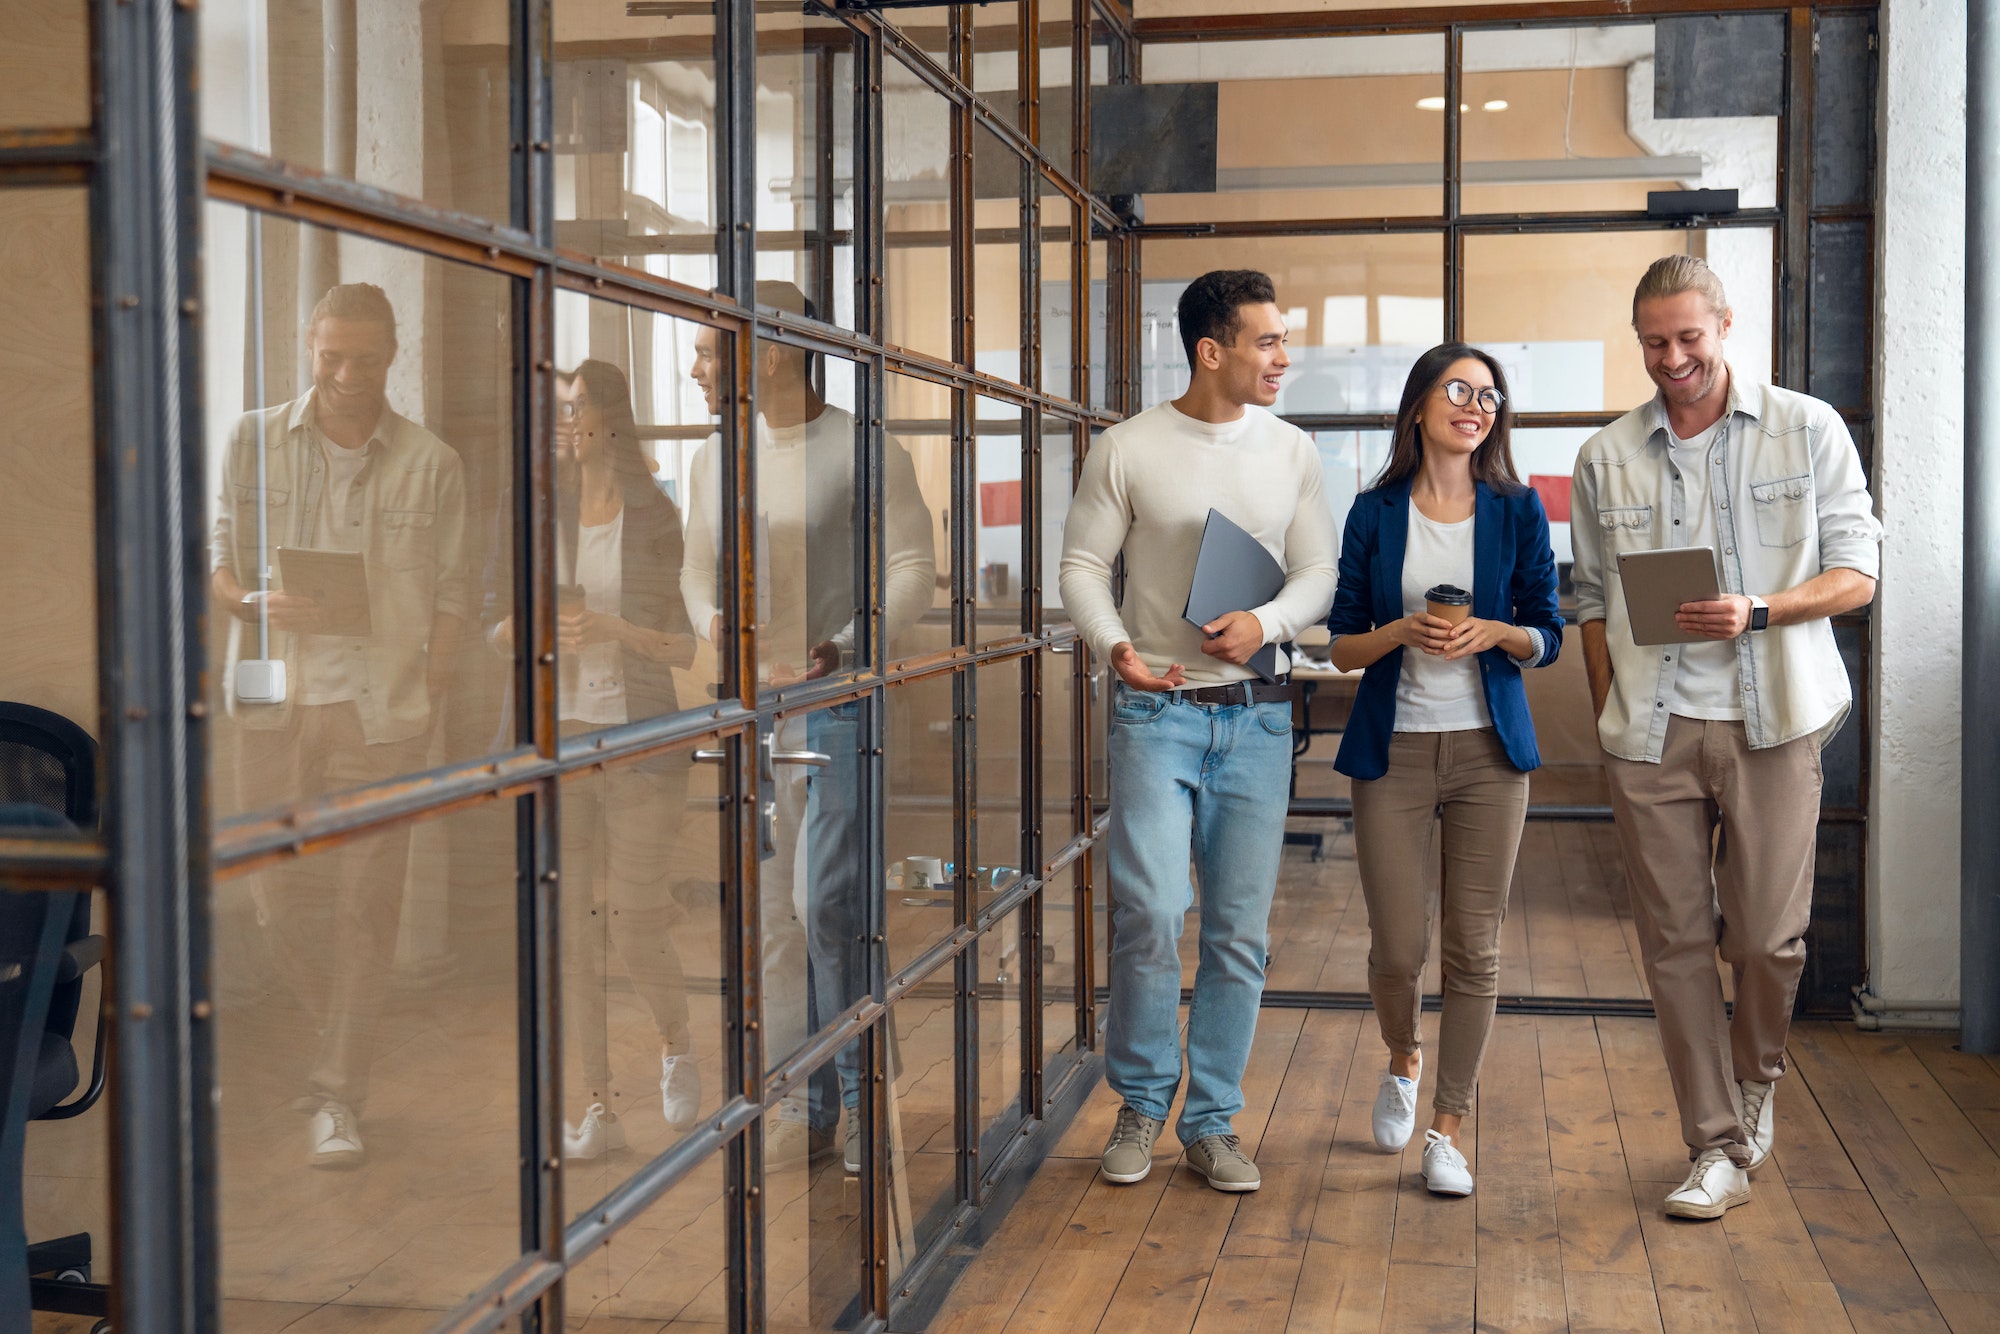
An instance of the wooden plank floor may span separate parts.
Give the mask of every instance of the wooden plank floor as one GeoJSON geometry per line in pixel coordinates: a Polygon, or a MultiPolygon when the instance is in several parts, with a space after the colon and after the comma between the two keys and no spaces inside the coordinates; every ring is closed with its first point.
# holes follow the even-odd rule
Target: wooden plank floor
{"type": "Polygon", "coordinates": [[[1208,1190],[1165,1143],[1146,1182],[1118,1188],[1097,1180],[1095,1162],[1117,1105],[1101,1087],[930,1326],[938,1334],[1123,1331],[1541,1331],[1980,1332],[2000,1331],[2000,1061],[1956,1053],[1951,1034],[1863,1034],[1844,1024],[1802,1023],[1793,1032],[1791,1073],[1777,1090],[1777,1152],[1755,1179],[1752,1202],[1709,1224],[1667,1220],[1659,1205],[1687,1164],[1651,1020],[1500,1016],[1487,1054],[1477,1114],[1466,1121],[1462,1144],[1478,1180],[1471,1199],[1432,1198],[1421,1186],[1418,1149],[1383,1156],[1370,1143],[1369,1115],[1384,1054],[1370,1013],[1265,1010],[1236,1127],[1266,1176],[1261,1192],[1233,1197],[1208,1190]]]}

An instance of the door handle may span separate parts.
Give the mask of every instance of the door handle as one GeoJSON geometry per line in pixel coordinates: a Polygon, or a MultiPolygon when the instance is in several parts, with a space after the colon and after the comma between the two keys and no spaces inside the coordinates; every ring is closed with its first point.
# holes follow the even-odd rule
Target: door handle
{"type": "Polygon", "coordinates": [[[812,751],[779,751],[774,749],[769,752],[769,758],[773,763],[784,764],[803,765],[816,768],[829,766],[832,762],[832,757],[824,753],[812,751]]]}
{"type": "Polygon", "coordinates": [[[693,752],[692,758],[696,763],[719,764],[726,762],[728,752],[721,749],[698,749],[693,752]]]}

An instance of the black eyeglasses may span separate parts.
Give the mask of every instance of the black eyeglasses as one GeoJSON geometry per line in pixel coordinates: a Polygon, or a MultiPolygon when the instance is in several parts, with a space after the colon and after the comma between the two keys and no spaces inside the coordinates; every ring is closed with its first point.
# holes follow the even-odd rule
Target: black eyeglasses
{"type": "Polygon", "coordinates": [[[1456,378],[1445,382],[1442,387],[1449,402],[1456,407],[1466,407],[1476,400],[1481,410],[1488,414],[1497,416],[1506,399],[1497,389],[1489,386],[1476,390],[1467,382],[1456,378]]]}

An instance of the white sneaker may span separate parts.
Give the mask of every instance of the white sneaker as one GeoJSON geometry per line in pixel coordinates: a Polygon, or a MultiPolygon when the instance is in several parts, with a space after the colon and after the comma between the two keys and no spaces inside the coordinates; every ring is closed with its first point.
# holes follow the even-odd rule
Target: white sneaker
{"type": "Polygon", "coordinates": [[[1775,1127],[1773,1104],[1774,1084],[1747,1080],[1739,1082],[1740,1114],[1751,1154],[1746,1170],[1755,1171],[1768,1160],[1774,1143],[1775,1127]]]}
{"type": "Polygon", "coordinates": [[[684,1130],[698,1118],[701,1098],[701,1082],[695,1058],[690,1054],[662,1055],[660,1086],[666,1123],[673,1129],[684,1130]]]}
{"type": "Polygon", "coordinates": [[[1384,1071],[1373,1110],[1372,1123],[1373,1138],[1378,1148],[1385,1152],[1397,1152],[1404,1148],[1415,1131],[1416,1109],[1422,1061],[1419,1053],[1418,1078],[1409,1079],[1384,1071]]]}
{"type": "Polygon", "coordinates": [[[1422,1162],[1422,1174],[1428,1190],[1434,1194],[1446,1196],[1466,1196],[1473,1193],[1474,1183],[1465,1159],[1449,1138],[1432,1129],[1426,1129],[1422,1162]]]}
{"type": "Polygon", "coordinates": [[[350,1169],[359,1165],[364,1157],[362,1140],[358,1130],[358,1119],[348,1104],[327,1098],[313,1114],[310,1124],[312,1150],[309,1161],[313,1168],[336,1170],[350,1169]]]}
{"type": "Polygon", "coordinates": [[[566,1120],[564,1128],[564,1153],[566,1158],[580,1160],[595,1160],[614,1150],[626,1148],[626,1132],[623,1124],[600,1103],[593,1103],[587,1110],[580,1125],[573,1125],[566,1120]]]}
{"type": "Polygon", "coordinates": [[[764,1144],[764,1159],[767,1170],[799,1166],[820,1160],[833,1149],[830,1134],[810,1126],[804,1107],[788,1100],[781,1105],[776,1122],[766,1133],[764,1144]]]}
{"type": "Polygon", "coordinates": [[[859,1176],[862,1164],[862,1145],[859,1109],[849,1109],[846,1114],[846,1121],[843,1148],[843,1166],[847,1175],[859,1176]]]}
{"type": "Polygon", "coordinates": [[[1727,1209],[1749,1202],[1750,1184],[1746,1171],[1732,1162],[1721,1148],[1711,1148],[1703,1152],[1695,1161],[1685,1182],[1666,1197],[1664,1208],[1667,1216],[1696,1219],[1719,1219],[1727,1209]]]}

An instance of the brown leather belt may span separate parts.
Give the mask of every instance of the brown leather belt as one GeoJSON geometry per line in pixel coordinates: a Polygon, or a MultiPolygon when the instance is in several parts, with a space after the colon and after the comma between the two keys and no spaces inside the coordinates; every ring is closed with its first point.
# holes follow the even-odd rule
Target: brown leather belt
{"type": "Polygon", "coordinates": [[[1248,681],[1219,686],[1176,690],[1171,694],[1184,701],[1203,704],[1238,705],[1248,703],[1291,702],[1299,697],[1299,688],[1286,677],[1275,683],[1248,681]]]}

